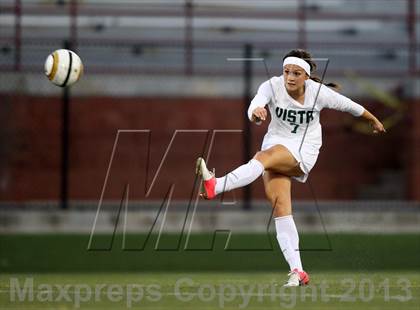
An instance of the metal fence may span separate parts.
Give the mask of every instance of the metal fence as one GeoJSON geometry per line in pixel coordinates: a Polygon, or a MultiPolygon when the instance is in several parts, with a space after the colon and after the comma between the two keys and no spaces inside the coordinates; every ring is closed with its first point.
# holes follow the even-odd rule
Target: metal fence
{"type": "MultiPolygon", "coordinates": [[[[70,0],[66,1],[4,0],[0,6],[1,26],[1,41],[0,66],[1,70],[38,71],[45,55],[53,49],[62,46],[64,40],[68,40],[89,64],[89,72],[122,74],[133,73],[159,74],[236,75],[239,69],[220,65],[220,58],[242,56],[242,50],[245,44],[253,45],[256,55],[277,64],[286,50],[297,47],[310,49],[316,55],[331,59],[335,64],[329,74],[340,75],[351,69],[364,76],[381,77],[419,74],[419,14],[420,2],[415,0],[379,0],[359,1],[339,0],[317,1],[304,0],[286,1],[213,1],[191,0],[153,1],[84,1],[70,0]]],[[[256,74],[264,74],[263,68],[257,68],[256,74]]]]}

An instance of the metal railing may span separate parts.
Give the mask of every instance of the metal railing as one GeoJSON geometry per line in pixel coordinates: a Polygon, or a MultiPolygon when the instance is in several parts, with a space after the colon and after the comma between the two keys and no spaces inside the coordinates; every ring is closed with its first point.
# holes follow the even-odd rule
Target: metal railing
{"type": "MultiPolygon", "coordinates": [[[[109,68],[106,64],[91,67],[90,72],[122,74],[143,72],[153,74],[238,74],[235,70],[231,72],[229,68],[218,67],[213,70],[202,68],[195,63],[196,54],[202,49],[236,49],[240,54],[246,44],[251,44],[255,49],[272,50],[284,50],[298,47],[314,49],[365,50],[367,54],[374,53],[379,49],[390,50],[397,48],[406,52],[408,60],[404,63],[404,67],[398,70],[383,68],[370,68],[356,71],[367,76],[391,76],[396,74],[419,75],[418,59],[420,50],[416,31],[419,15],[416,11],[418,0],[397,0],[403,8],[397,12],[373,12],[367,11],[351,12],[324,10],[308,5],[307,0],[296,0],[296,6],[283,10],[266,6],[244,7],[229,5],[219,6],[202,3],[198,0],[185,0],[174,3],[153,4],[144,0],[138,4],[103,4],[73,0],[42,3],[16,0],[0,5],[0,15],[14,15],[14,33],[9,32],[0,37],[0,44],[12,48],[14,52],[13,63],[0,64],[0,70],[9,71],[31,71],[38,70],[39,66],[29,64],[25,65],[22,60],[22,51],[41,45],[60,46],[65,38],[69,40],[74,49],[91,46],[102,47],[137,46],[167,49],[174,48],[184,55],[183,67],[172,68],[142,67],[137,70],[131,66],[128,70],[122,66],[109,68]],[[125,38],[122,34],[99,35],[85,35],[86,29],[81,23],[81,19],[107,18],[107,17],[118,18],[130,17],[149,18],[177,18],[176,30],[179,37],[173,37],[172,33],[148,37],[134,36],[125,38]],[[265,31],[256,31],[246,38],[232,36],[212,38],[198,37],[197,23],[203,19],[217,21],[228,19],[232,21],[243,19],[249,20],[250,27],[268,20],[275,21],[287,21],[296,26],[296,31],[290,31],[288,36],[275,41],[276,32],[272,31],[273,37],[258,39],[259,35],[265,31]],[[309,23],[318,22],[344,22],[342,21],[378,22],[397,23],[406,27],[406,34],[402,37],[376,40],[370,37],[363,39],[351,38],[353,29],[348,29],[349,33],[341,39],[328,40],[329,35],[313,40],[309,23]],[[24,34],[22,16],[67,18],[62,29],[67,30],[64,39],[62,33],[55,35],[42,35],[28,31],[24,34]]],[[[226,26],[216,30],[222,33],[239,33],[242,31],[234,26],[226,26]]],[[[101,21],[99,21],[97,30],[100,34],[101,21]]],[[[342,70],[332,73],[340,76],[342,70]]],[[[263,73],[257,69],[256,74],[263,73]]]]}

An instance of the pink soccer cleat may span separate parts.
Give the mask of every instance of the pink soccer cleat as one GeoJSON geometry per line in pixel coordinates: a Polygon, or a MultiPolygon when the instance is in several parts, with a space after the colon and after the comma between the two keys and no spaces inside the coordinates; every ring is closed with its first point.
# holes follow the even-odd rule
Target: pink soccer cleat
{"type": "Polygon", "coordinates": [[[202,181],[203,179],[200,196],[204,198],[209,200],[213,199],[216,195],[215,190],[216,183],[216,179],[213,173],[208,170],[204,159],[200,157],[197,159],[196,166],[196,174],[202,177],[202,181]]]}
{"type": "Polygon", "coordinates": [[[291,271],[288,275],[289,277],[288,281],[283,285],[286,287],[292,287],[308,285],[309,283],[309,275],[304,271],[299,271],[296,267],[295,269],[291,271]]]}

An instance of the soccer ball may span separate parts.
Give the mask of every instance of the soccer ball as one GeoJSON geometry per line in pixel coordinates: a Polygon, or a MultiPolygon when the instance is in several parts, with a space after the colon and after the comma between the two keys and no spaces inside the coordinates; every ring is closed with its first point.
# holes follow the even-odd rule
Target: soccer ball
{"type": "Polygon", "coordinates": [[[50,54],[47,58],[44,65],[44,70],[46,75],[51,82],[61,87],[66,87],[71,85],[78,81],[83,73],[83,64],[79,56],[75,53],[69,50],[65,49],[59,49],[50,54]]]}

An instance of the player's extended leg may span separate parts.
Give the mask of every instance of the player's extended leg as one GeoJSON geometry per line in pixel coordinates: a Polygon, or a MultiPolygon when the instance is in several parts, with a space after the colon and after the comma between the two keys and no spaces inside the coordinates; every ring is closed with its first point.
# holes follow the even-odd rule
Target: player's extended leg
{"type": "Polygon", "coordinates": [[[301,170],[297,161],[286,147],[282,145],[276,145],[266,150],[259,152],[253,157],[263,164],[266,170],[275,172],[287,176],[299,176],[303,174],[301,170]]]}
{"type": "Polygon", "coordinates": [[[204,159],[198,157],[196,168],[196,173],[201,176],[203,180],[201,192],[201,196],[207,199],[211,199],[220,193],[229,191],[241,187],[245,186],[251,183],[261,175],[264,171],[264,167],[261,162],[255,159],[251,159],[248,163],[241,166],[221,178],[215,178],[214,174],[207,169],[204,159]]]}
{"type": "Polygon", "coordinates": [[[289,279],[285,286],[294,286],[305,285],[309,283],[309,275],[303,270],[299,250],[299,238],[292,214],[291,197],[291,177],[271,171],[267,171],[263,177],[265,190],[267,197],[271,203],[273,208],[273,215],[275,223],[277,240],[284,256],[289,265],[291,271],[289,275],[289,279]]]}
{"type": "Polygon", "coordinates": [[[277,145],[266,150],[258,152],[248,163],[241,166],[224,176],[216,179],[212,173],[207,168],[204,159],[200,158],[197,161],[196,171],[203,179],[203,184],[204,188],[202,190],[204,198],[211,199],[220,193],[230,191],[237,188],[245,186],[251,183],[261,175],[265,170],[278,172],[290,176],[298,176],[302,174],[297,161],[285,146],[277,145]]]}

